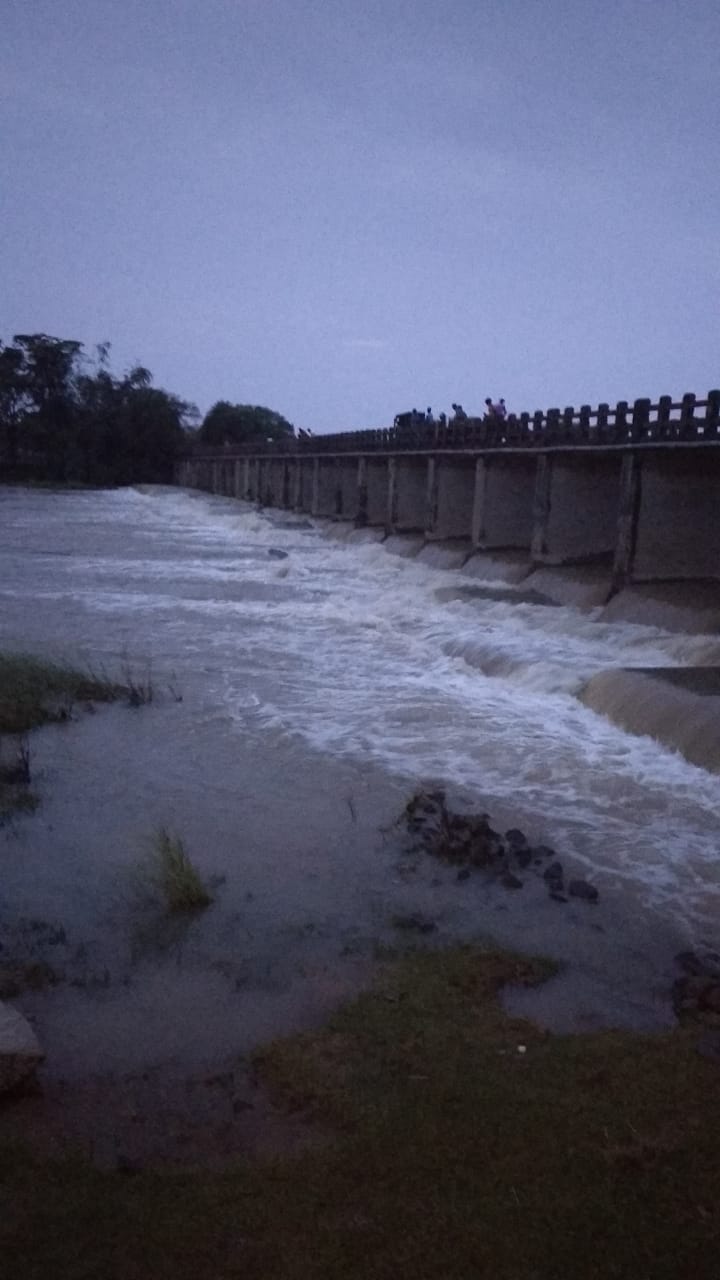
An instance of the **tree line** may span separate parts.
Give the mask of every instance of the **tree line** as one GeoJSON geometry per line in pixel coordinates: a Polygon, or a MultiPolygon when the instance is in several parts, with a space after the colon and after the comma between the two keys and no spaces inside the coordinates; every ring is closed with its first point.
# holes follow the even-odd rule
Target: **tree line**
{"type": "Polygon", "coordinates": [[[195,406],[167,390],[154,386],[151,371],[139,364],[119,376],[110,369],[110,343],[100,343],[89,356],[81,342],[36,333],[15,335],[10,343],[0,342],[0,478],[100,485],[172,481],[176,461],[192,450],[196,443],[211,445],[258,443],[294,436],[294,427],[281,415],[264,407],[217,401],[202,420],[195,406]]]}

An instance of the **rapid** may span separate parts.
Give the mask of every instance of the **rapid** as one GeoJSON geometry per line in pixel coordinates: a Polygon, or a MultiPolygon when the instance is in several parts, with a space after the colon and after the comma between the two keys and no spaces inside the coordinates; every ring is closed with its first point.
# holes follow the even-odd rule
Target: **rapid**
{"type": "Polygon", "coordinates": [[[720,778],[645,736],[630,736],[576,697],[590,678],[610,670],[719,664],[720,637],[681,634],[526,599],[520,590],[391,552],[359,531],[190,491],[155,488],[65,493],[0,488],[0,645],[121,675],[125,669],[152,680],[156,698],[146,709],[106,708],[35,735],[32,752],[42,807],[0,832],[0,907],[3,919],[60,921],[67,936],[68,987],[29,1000],[60,1072],[129,1067],[179,1056],[198,1062],[323,1016],[344,991],[364,980],[378,942],[393,941],[393,911],[431,910],[442,938],[482,936],[554,952],[588,973],[606,972],[620,1010],[637,967],[645,1006],[653,1005],[663,963],[681,946],[716,943],[720,884],[718,829],[720,778]],[[413,787],[428,779],[442,781],[502,826],[521,826],[600,887],[603,915],[584,905],[559,907],[527,888],[523,896],[458,884],[448,869],[404,859],[391,826],[413,787]],[[135,877],[147,837],[161,824],[179,831],[215,890],[214,908],[182,931],[163,931],[135,900],[135,877]]]}

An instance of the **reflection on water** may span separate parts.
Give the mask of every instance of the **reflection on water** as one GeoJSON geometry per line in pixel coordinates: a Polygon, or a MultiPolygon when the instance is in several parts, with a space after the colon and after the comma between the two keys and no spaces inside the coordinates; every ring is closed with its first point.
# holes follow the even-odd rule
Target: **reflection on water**
{"type": "Polygon", "coordinates": [[[575,959],[577,1019],[611,1003],[619,1020],[655,1025],[667,1015],[660,996],[674,949],[715,935],[718,886],[717,819],[720,780],[652,742],[616,729],[573,696],[589,679],[610,668],[688,666],[717,661],[720,642],[583,614],[388,551],[370,539],[333,538],[320,526],[205,495],[155,489],[59,494],[0,489],[0,644],[116,670],[125,662],[153,678],[155,704],[135,711],[116,706],[35,736],[34,767],[42,808],[0,833],[0,907],[5,925],[36,919],[62,924],[67,938],[47,959],[63,979],[57,987],[23,997],[23,1006],[36,1018],[56,1076],[176,1061],[195,1070],[271,1035],[321,1019],[337,997],[365,980],[378,942],[395,942],[392,916],[418,910],[438,921],[438,941],[478,935],[575,959]],[[601,907],[550,904],[540,881],[513,895],[403,854],[390,824],[421,777],[450,781],[500,826],[520,825],[600,885],[601,907]],[[214,904],[206,913],[172,928],[137,890],[149,838],[160,825],[180,832],[203,876],[218,878],[214,904]]]}

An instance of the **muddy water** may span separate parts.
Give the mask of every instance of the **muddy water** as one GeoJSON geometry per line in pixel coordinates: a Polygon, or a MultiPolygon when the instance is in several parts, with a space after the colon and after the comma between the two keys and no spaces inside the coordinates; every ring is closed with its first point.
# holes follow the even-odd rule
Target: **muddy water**
{"type": "Polygon", "coordinates": [[[21,998],[48,1051],[47,1079],[81,1079],[92,1073],[207,1069],[265,1038],[321,1020],[340,997],[368,979],[378,943],[399,941],[392,916],[420,910],[438,923],[434,939],[481,937],[552,953],[573,962],[544,1012],[554,1025],[665,1024],[672,955],[679,947],[717,939],[719,778],[643,737],[629,736],[574,697],[588,679],[607,669],[707,665],[720,657],[718,638],[677,634],[539,603],[516,589],[482,582],[303,520],[181,490],[151,489],[61,494],[0,490],[0,645],[152,678],[156,697],[149,708],[110,707],[34,736],[33,764],[42,807],[0,832],[0,906],[6,946],[41,957],[63,977],[58,987],[21,998]],[[449,782],[466,803],[488,810],[498,826],[521,825],[533,839],[551,843],[574,872],[591,877],[601,890],[601,906],[550,903],[539,880],[512,894],[407,855],[389,827],[412,786],[429,777],[449,782]],[[150,836],[161,825],[179,832],[214,891],[214,906],[193,921],[168,922],[148,896],[145,863],[150,836]]]}

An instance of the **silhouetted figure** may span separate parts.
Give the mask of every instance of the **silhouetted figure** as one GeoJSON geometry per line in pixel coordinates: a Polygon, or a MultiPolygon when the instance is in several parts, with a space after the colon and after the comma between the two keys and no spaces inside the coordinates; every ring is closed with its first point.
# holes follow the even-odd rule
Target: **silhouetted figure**
{"type": "Polygon", "coordinates": [[[467,420],[467,415],[462,406],[462,405],[453,403],[451,406],[454,412],[453,420],[456,421],[467,420]]]}
{"type": "Polygon", "coordinates": [[[426,423],[432,424],[434,421],[433,415],[431,407],[428,406],[425,415],[425,419],[426,423]]]}
{"type": "Polygon", "coordinates": [[[486,397],[484,402],[486,407],[485,416],[484,414],[485,419],[493,419],[497,416],[495,411],[495,407],[490,397],[486,397]]]}
{"type": "Polygon", "coordinates": [[[447,418],[445,413],[441,412],[438,419],[439,426],[444,429],[447,424],[447,418]]]}
{"type": "Polygon", "coordinates": [[[497,402],[494,403],[492,407],[495,414],[500,420],[505,420],[507,416],[507,411],[504,399],[500,398],[497,402]]]}

